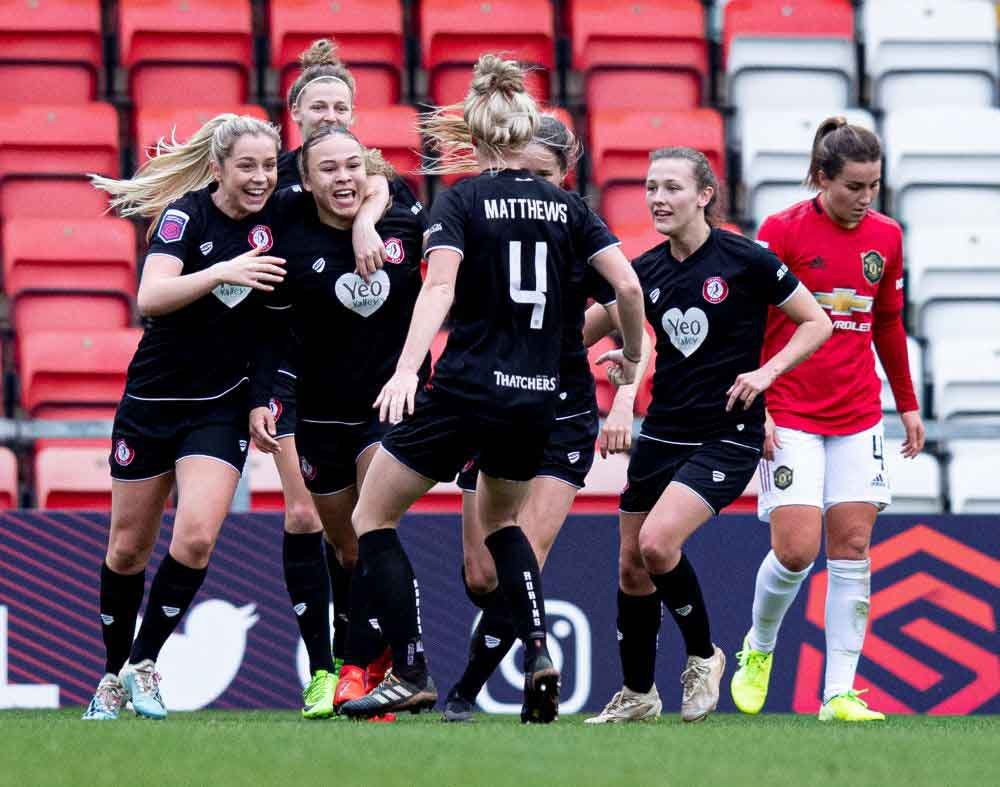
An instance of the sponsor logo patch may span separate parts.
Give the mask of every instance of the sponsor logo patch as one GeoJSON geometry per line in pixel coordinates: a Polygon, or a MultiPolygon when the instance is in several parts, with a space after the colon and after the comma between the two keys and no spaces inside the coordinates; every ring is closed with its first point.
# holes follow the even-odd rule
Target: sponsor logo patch
{"type": "Polygon", "coordinates": [[[220,284],[212,290],[212,294],[226,306],[231,309],[248,297],[251,292],[251,287],[247,286],[227,284],[220,284]]]}
{"type": "Polygon", "coordinates": [[[207,256],[214,248],[214,244],[211,240],[206,242],[201,244],[199,248],[203,256],[207,256]]]}
{"type": "Polygon", "coordinates": [[[718,304],[724,301],[727,297],[729,293],[729,289],[728,285],[724,279],[718,276],[714,276],[705,280],[703,285],[702,294],[705,300],[713,304],[718,304]]]}
{"type": "Polygon", "coordinates": [[[353,272],[343,274],[337,279],[335,290],[338,300],[348,309],[366,318],[377,311],[383,306],[390,294],[390,280],[388,274],[383,270],[379,270],[371,276],[368,282],[353,272]]]}
{"type": "Polygon", "coordinates": [[[777,488],[781,490],[784,490],[790,487],[793,481],[793,469],[783,465],[774,469],[773,474],[774,483],[777,488]]]}
{"type": "Polygon", "coordinates": [[[704,342],[709,332],[709,324],[707,316],[703,310],[697,307],[692,307],[683,312],[676,306],[666,311],[662,318],[662,326],[673,346],[686,357],[690,357],[704,342]]]}
{"type": "Polygon", "coordinates": [[[190,219],[189,215],[182,211],[175,209],[168,209],[163,215],[157,233],[157,237],[162,241],[166,243],[176,242],[182,239],[186,227],[190,219]]]}

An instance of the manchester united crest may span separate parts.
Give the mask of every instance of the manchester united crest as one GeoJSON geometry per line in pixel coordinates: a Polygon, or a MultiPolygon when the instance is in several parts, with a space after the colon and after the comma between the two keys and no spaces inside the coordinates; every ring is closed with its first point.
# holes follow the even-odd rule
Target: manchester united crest
{"type": "Polygon", "coordinates": [[[780,490],[784,490],[790,487],[793,481],[793,472],[791,468],[783,465],[775,468],[773,474],[775,486],[780,490]]]}
{"type": "Polygon", "coordinates": [[[878,283],[883,276],[885,263],[883,256],[878,251],[872,250],[862,254],[862,267],[865,278],[873,285],[878,283]]]}

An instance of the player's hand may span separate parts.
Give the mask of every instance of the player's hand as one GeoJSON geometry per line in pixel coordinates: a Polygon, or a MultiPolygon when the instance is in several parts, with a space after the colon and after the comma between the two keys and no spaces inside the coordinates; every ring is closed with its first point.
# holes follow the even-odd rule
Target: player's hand
{"type": "Polygon", "coordinates": [[[352,228],[352,242],[355,255],[356,267],[356,273],[367,282],[370,276],[383,266],[387,259],[387,255],[383,241],[373,224],[366,222],[360,222],[356,221],[352,228]]]}
{"type": "Polygon", "coordinates": [[[621,453],[629,450],[632,442],[633,414],[630,408],[618,405],[612,405],[611,409],[601,428],[599,436],[599,450],[602,458],[607,458],[609,454],[621,453]]]}
{"type": "Polygon", "coordinates": [[[776,377],[774,373],[765,366],[753,371],[740,374],[732,386],[727,391],[728,398],[725,410],[729,413],[737,403],[740,402],[744,410],[749,409],[756,398],[770,387],[776,377]]]}
{"type": "Polygon", "coordinates": [[[415,404],[415,395],[419,382],[417,373],[397,370],[390,379],[383,387],[373,406],[379,410],[379,422],[399,423],[407,413],[413,415],[415,404]]]}
{"type": "Polygon", "coordinates": [[[901,448],[901,454],[906,458],[911,459],[915,457],[923,450],[926,438],[925,427],[918,410],[899,414],[905,430],[905,438],[901,448]]]}
{"type": "Polygon", "coordinates": [[[635,381],[638,364],[627,359],[620,348],[606,352],[596,359],[597,364],[608,364],[607,375],[610,382],[616,386],[629,385],[635,381]]]}
{"type": "Polygon", "coordinates": [[[774,461],[774,450],[782,447],[775,423],[769,412],[765,409],[765,436],[763,450],[763,458],[769,461],[774,461]]]}
{"type": "Polygon", "coordinates": [[[218,279],[225,284],[244,286],[263,291],[273,291],[274,285],[283,281],[285,274],[285,259],[262,254],[262,248],[258,247],[235,258],[217,263],[211,267],[218,279]]]}
{"type": "Polygon", "coordinates": [[[254,444],[261,452],[269,454],[276,454],[281,452],[280,442],[276,438],[276,423],[270,408],[266,406],[260,406],[251,410],[249,418],[249,428],[254,444]]]}

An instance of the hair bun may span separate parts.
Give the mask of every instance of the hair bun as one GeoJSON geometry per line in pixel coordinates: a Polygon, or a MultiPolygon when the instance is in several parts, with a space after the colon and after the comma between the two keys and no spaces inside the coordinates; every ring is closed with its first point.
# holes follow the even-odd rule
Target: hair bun
{"type": "Polygon", "coordinates": [[[342,62],[336,54],[337,49],[337,45],[333,40],[325,39],[315,39],[308,49],[302,52],[299,58],[299,62],[303,68],[318,65],[338,65],[342,62]]]}
{"type": "Polygon", "coordinates": [[[524,92],[524,74],[519,64],[513,60],[505,60],[494,54],[485,54],[480,57],[474,69],[474,75],[470,88],[472,92],[482,96],[487,96],[494,93],[501,92],[507,95],[524,92]]]}

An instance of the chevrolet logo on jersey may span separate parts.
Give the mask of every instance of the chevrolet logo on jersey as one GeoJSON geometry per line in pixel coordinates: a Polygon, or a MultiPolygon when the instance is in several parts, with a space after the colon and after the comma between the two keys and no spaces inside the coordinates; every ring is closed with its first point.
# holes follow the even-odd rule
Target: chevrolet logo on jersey
{"type": "Polygon", "coordinates": [[[820,305],[830,310],[831,314],[837,316],[849,316],[854,312],[871,313],[873,305],[873,297],[858,295],[855,289],[843,288],[834,288],[831,293],[817,292],[815,296],[820,305]]]}

